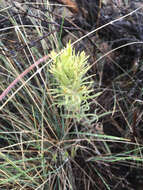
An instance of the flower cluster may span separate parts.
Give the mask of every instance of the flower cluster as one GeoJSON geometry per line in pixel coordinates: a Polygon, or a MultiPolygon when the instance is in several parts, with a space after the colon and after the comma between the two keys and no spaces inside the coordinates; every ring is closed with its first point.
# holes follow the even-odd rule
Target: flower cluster
{"type": "Polygon", "coordinates": [[[87,62],[88,57],[86,56],[84,51],[76,54],[70,43],[68,43],[66,48],[64,49],[60,55],[59,55],[54,51],[51,52],[51,57],[53,61],[53,62],[50,67],[50,71],[53,75],[55,80],[54,86],[56,87],[51,89],[52,93],[54,97],[57,101],[57,105],[62,106],[64,106],[67,111],[76,113],[77,111],[79,114],[82,109],[83,105],[87,104],[87,100],[90,98],[89,94],[92,90],[91,89],[91,85],[92,81],[90,80],[91,76],[90,77],[86,77],[85,75],[90,68],[90,67],[87,62]]]}

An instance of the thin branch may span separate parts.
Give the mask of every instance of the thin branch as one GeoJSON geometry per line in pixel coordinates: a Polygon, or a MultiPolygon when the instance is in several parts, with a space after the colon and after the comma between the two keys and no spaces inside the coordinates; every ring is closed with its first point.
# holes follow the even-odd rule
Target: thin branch
{"type": "Polygon", "coordinates": [[[47,55],[43,57],[37,61],[29,67],[15,79],[3,92],[0,96],[0,100],[1,102],[4,97],[5,99],[5,97],[16,84],[27,74],[34,68],[40,64],[42,62],[46,61],[47,60],[49,56],[47,55]]]}

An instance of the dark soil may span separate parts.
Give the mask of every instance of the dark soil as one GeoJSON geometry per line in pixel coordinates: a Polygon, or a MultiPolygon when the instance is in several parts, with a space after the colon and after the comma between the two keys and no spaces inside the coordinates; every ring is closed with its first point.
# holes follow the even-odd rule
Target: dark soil
{"type": "MultiPolygon", "coordinates": [[[[107,52],[124,45],[129,44],[124,47],[120,48],[102,59],[94,65],[89,74],[96,74],[95,81],[95,90],[100,91],[104,89],[102,95],[97,99],[102,108],[98,114],[108,111],[114,110],[115,102],[115,96],[116,98],[116,108],[117,112],[112,115],[108,115],[100,119],[100,121],[103,125],[103,133],[107,135],[126,138],[130,139],[133,144],[136,140],[142,148],[143,140],[143,124],[142,113],[143,103],[142,105],[143,97],[143,43],[143,8],[140,9],[126,17],[115,22],[111,22],[116,19],[126,15],[138,8],[143,6],[143,2],[129,0],[127,4],[123,1],[119,4],[109,0],[107,4],[100,4],[100,0],[76,0],[79,9],[78,13],[72,13],[71,17],[65,19],[61,36],[61,40],[63,44],[67,43],[69,39],[74,40],[68,31],[72,32],[78,37],[80,37],[95,29],[108,23],[110,24],[78,43],[75,47],[77,51],[85,50],[90,55],[89,62],[92,64],[97,61],[99,57],[103,56],[107,52]],[[127,126],[127,119],[131,125],[131,131],[127,126]]],[[[142,177],[143,169],[142,165],[137,166],[127,160],[125,161],[108,162],[104,161],[90,162],[86,162],[89,157],[86,151],[79,151],[75,159],[77,163],[77,168],[73,163],[73,171],[75,178],[76,189],[81,190],[85,189],[85,181],[89,181],[78,168],[78,166],[84,169],[88,175],[92,178],[93,183],[89,183],[90,190],[99,189],[101,190],[108,189],[103,182],[105,181],[112,190],[139,190],[143,189],[143,179],[142,177]],[[102,176],[102,179],[99,175],[99,172],[102,176]],[[93,167],[96,170],[93,172],[93,167]]],[[[137,145],[130,145],[112,142],[108,143],[113,155],[122,154],[125,150],[129,151],[136,148],[137,145]]],[[[27,47],[17,42],[11,44],[7,40],[7,50],[5,53],[10,57],[16,56],[17,52],[21,52],[27,47]]],[[[48,21],[44,18],[35,18],[37,21],[41,19],[41,24],[45,29],[45,36],[39,38],[34,36],[35,40],[31,40],[30,47],[38,46],[40,40],[48,35],[48,21]]],[[[22,21],[25,25],[32,24],[28,18],[28,12],[21,12],[21,9],[16,12],[12,11],[9,13],[13,15],[19,24],[20,22],[18,15],[21,14],[22,21]]],[[[55,23],[50,23],[55,25],[58,32],[60,32],[60,28],[62,21],[62,17],[55,11],[56,5],[50,14],[55,14],[55,23]]],[[[11,23],[8,18],[3,18],[0,14],[0,28],[11,26],[11,23]]],[[[95,109],[96,105],[91,106],[91,112],[95,109]]],[[[48,11],[41,7],[38,7],[44,12],[48,11]]],[[[91,151],[90,157],[94,155],[91,151]]],[[[99,142],[95,145],[100,146],[99,142]]],[[[103,152],[102,147],[100,152],[103,152]]],[[[56,0],[51,2],[57,2],[56,0]]],[[[85,145],[89,147],[91,145],[85,145]]]]}

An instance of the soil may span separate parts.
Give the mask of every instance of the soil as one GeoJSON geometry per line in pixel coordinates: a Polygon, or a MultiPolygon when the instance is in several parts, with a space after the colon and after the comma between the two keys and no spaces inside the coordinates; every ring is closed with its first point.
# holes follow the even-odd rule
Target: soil
{"type": "MultiPolygon", "coordinates": [[[[99,122],[102,123],[102,131],[96,128],[95,131],[103,134],[130,139],[133,143],[137,141],[142,147],[143,141],[143,124],[142,113],[143,103],[142,105],[143,97],[143,43],[143,2],[134,0],[126,1],[125,0],[117,1],[108,0],[104,1],[96,0],[75,0],[74,3],[75,9],[71,9],[55,6],[50,10],[57,24],[55,26],[56,30],[60,32],[60,27],[63,21],[62,14],[64,15],[65,19],[61,36],[61,40],[64,46],[68,42],[69,38],[72,42],[91,31],[108,23],[110,24],[77,43],[75,47],[78,52],[84,50],[90,56],[89,61],[91,64],[95,63],[90,72],[90,74],[97,74],[94,78],[95,83],[94,88],[98,92],[104,89],[102,94],[97,100],[101,108],[98,114],[102,114],[106,111],[112,111],[116,108],[117,112],[108,115],[100,119],[99,122]],[[98,58],[104,55],[108,52],[125,44],[129,44],[112,52],[97,62],[98,58]],[[129,13],[129,16],[112,23],[113,20],[123,17],[129,13]],[[127,118],[128,118],[132,127],[130,130],[127,126],[127,118]],[[130,14],[133,10],[138,9],[137,11],[130,14]]],[[[139,190],[143,189],[143,180],[142,176],[143,168],[140,164],[138,168],[128,161],[116,162],[100,162],[94,163],[85,161],[88,157],[87,153],[83,151],[84,152],[78,152],[78,156],[75,159],[79,166],[85,169],[85,170],[100,189],[105,189],[104,183],[98,173],[92,172],[91,168],[95,167],[101,173],[103,178],[110,188],[115,190],[130,190],[134,189],[139,190]]],[[[121,154],[126,149],[129,151],[135,148],[137,145],[127,145],[119,143],[115,143],[109,142],[109,144],[112,154],[121,154]]],[[[28,12],[23,11],[16,3],[13,7],[10,14],[15,14],[15,19],[20,22],[18,14],[21,14],[21,18],[25,25],[32,24],[28,18],[28,12]]],[[[9,42],[3,42],[7,44],[7,52],[8,56],[16,56],[17,52],[23,51],[25,47],[17,42],[10,44],[11,36],[9,34],[9,42]]],[[[78,190],[83,190],[85,186],[82,174],[77,172],[78,168],[73,167],[73,172],[76,177],[75,183],[78,190]]],[[[0,29],[11,26],[10,20],[0,16],[0,29]]],[[[38,46],[38,43],[41,39],[34,35],[35,40],[31,40],[30,46],[38,46]]],[[[48,23],[44,17],[41,19],[41,25],[48,30],[48,23]]],[[[58,3],[63,1],[50,0],[51,3],[58,3]]],[[[95,110],[96,105],[91,106],[91,113],[95,110]]],[[[94,182],[90,187],[91,190],[96,188],[94,182]]],[[[40,7],[43,12],[48,11],[41,7],[40,7]]],[[[38,20],[38,16],[36,14],[34,18],[38,20]]],[[[96,146],[100,146],[99,142],[96,146]]],[[[23,8],[26,10],[27,6],[23,8]]]]}

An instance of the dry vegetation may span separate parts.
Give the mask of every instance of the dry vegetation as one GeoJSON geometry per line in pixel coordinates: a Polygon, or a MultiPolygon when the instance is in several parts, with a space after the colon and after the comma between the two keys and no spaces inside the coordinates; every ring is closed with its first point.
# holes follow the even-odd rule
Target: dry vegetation
{"type": "Polygon", "coordinates": [[[142,174],[143,170],[142,166],[143,158],[142,152],[143,136],[143,97],[143,62],[142,57],[143,53],[143,26],[142,3],[135,1],[112,1],[91,0],[61,1],[52,0],[46,1],[42,0],[24,1],[6,1],[2,0],[0,7],[0,119],[0,189],[25,190],[66,190],[99,190],[103,189],[114,190],[120,189],[127,190],[140,189],[143,184],[142,174]],[[54,88],[53,80],[53,76],[49,71],[52,61],[49,56],[52,50],[59,53],[65,47],[70,40],[75,50],[76,54],[83,51],[89,56],[88,61],[91,67],[86,74],[86,78],[92,78],[92,89],[88,101],[88,106],[79,121],[68,115],[64,108],[64,104],[57,106],[54,95],[50,93],[51,83],[54,88]],[[73,8],[69,7],[71,2],[73,8]]]}

